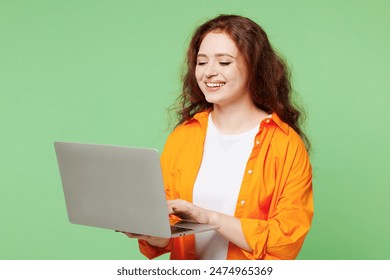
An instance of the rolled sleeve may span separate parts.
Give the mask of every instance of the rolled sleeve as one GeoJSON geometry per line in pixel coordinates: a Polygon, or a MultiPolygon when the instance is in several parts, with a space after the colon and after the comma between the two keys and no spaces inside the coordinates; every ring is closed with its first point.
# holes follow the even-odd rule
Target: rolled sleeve
{"type": "Polygon", "coordinates": [[[275,186],[276,194],[274,202],[271,206],[267,220],[254,219],[248,218],[240,218],[243,232],[248,244],[253,251],[252,253],[245,251],[242,252],[250,259],[295,259],[298,255],[307,234],[310,228],[314,211],[312,187],[312,172],[310,163],[306,151],[300,146],[293,155],[287,159],[284,171],[282,177],[279,181],[280,185],[275,186]]]}
{"type": "Polygon", "coordinates": [[[147,242],[144,240],[139,240],[138,242],[139,244],[140,252],[148,258],[148,259],[152,259],[169,252],[171,251],[172,243],[172,238],[166,247],[160,248],[152,246],[147,242]]]}

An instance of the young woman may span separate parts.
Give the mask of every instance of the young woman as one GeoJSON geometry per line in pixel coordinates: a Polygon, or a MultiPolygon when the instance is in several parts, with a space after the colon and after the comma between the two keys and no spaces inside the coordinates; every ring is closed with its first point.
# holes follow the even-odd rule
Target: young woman
{"type": "Polygon", "coordinates": [[[265,33],[258,24],[245,17],[233,15],[221,15],[203,24],[195,31],[187,53],[187,72],[184,77],[179,124],[168,138],[161,159],[164,181],[168,199],[168,206],[172,212],[189,217],[200,223],[207,223],[219,226],[219,230],[171,239],[164,239],[125,233],[130,237],[138,238],[141,252],[150,259],[170,251],[172,259],[294,259],[298,254],[311,224],[313,213],[312,180],[311,167],[307,151],[309,144],[299,126],[301,113],[292,104],[290,83],[286,66],[273,50],[265,33]]]}

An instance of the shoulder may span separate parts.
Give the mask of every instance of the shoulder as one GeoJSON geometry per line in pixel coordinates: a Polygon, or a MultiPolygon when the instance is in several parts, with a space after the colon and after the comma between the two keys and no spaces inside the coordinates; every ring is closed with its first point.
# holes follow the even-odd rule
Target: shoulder
{"type": "Polygon", "coordinates": [[[192,140],[197,137],[201,137],[205,135],[207,128],[209,111],[198,113],[192,118],[177,126],[168,136],[167,143],[179,144],[188,141],[192,140]]]}
{"type": "Polygon", "coordinates": [[[307,150],[303,141],[299,134],[291,127],[286,123],[281,120],[275,113],[272,117],[272,121],[269,125],[275,127],[273,134],[271,142],[272,147],[278,151],[283,154],[301,154],[305,156],[308,156],[307,150]]]}
{"type": "Polygon", "coordinates": [[[171,156],[186,150],[197,148],[199,146],[203,145],[204,139],[206,134],[208,122],[208,116],[209,112],[205,111],[197,114],[191,119],[181,124],[174,129],[169,135],[166,141],[164,148],[163,154],[171,156]]]}

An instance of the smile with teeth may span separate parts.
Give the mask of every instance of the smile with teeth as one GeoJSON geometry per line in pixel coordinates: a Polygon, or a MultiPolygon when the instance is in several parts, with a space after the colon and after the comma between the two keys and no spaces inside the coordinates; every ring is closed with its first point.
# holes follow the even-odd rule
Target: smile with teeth
{"type": "Polygon", "coordinates": [[[224,86],[226,83],[224,82],[216,82],[218,83],[214,82],[207,82],[205,83],[207,87],[216,88],[224,86]]]}

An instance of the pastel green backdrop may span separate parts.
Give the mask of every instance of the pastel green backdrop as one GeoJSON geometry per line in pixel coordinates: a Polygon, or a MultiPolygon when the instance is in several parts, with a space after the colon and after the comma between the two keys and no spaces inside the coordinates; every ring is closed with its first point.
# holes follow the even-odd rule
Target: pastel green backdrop
{"type": "Polygon", "coordinates": [[[293,84],[307,110],[308,118],[306,128],[313,145],[312,162],[314,171],[315,215],[313,225],[298,259],[390,259],[390,219],[389,122],[390,8],[390,1],[280,1],[124,1],[0,0],[0,259],[143,259],[135,241],[112,231],[74,225],[68,222],[53,145],[54,140],[162,148],[169,130],[167,109],[180,91],[180,69],[190,34],[198,24],[221,13],[237,13],[251,18],[263,26],[276,49],[286,58],[293,72],[293,84]]]}

